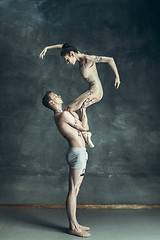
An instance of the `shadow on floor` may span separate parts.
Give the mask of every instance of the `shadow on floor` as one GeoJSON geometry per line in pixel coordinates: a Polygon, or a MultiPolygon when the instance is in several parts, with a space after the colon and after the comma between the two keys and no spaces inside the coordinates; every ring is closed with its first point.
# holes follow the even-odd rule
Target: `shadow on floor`
{"type": "Polygon", "coordinates": [[[42,214],[46,211],[45,210],[40,212],[42,213],[40,215],[39,211],[35,210],[17,209],[3,209],[3,211],[1,210],[0,220],[2,218],[4,221],[4,217],[8,222],[10,220],[15,222],[26,223],[27,225],[31,225],[35,226],[35,224],[38,228],[45,229],[56,232],[59,232],[68,233],[68,228],[65,227],[54,223],[56,216],[52,216],[54,220],[47,220],[51,218],[50,213],[47,217],[46,214],[42,214]]]}

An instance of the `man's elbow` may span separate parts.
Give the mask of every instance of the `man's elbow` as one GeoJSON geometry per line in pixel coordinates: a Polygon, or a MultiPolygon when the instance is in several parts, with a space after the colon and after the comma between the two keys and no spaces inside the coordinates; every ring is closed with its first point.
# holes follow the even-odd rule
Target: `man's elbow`
{"type": "Polygon", "coordinates": [[[114,61],[113,57],[109,57],[108,59],[108,63],[114,62],[114,61]]]}
{"type": "Polygon", "coordinates": [[[85,131],[89,131],[89,126],[87,126],[83,129],[85,129],[85,131]]]}

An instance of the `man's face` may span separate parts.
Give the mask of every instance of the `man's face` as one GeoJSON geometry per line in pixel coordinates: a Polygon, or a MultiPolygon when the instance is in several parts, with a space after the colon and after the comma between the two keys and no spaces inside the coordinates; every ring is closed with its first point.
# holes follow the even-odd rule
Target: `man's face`
{"type": "Polygon", "coordinates": [[[57,104],[62,104],[63,102],[63,101],[60,95],[58,95],[52,92],[52,93],[49,94],[49,96],[54,103],[57,104]]]}
{"type": "Polygon", "coordinates": [[[77,62],[76,61],[75,53],[71,51],[70,54],[65,55],[63,58],[67,63],[67,64],[71,64],[73,65],[77,62]]]}

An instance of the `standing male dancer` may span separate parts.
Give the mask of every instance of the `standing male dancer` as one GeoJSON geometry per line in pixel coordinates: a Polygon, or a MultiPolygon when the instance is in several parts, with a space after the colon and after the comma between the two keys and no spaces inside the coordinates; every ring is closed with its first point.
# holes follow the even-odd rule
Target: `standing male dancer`
{"type": "Polygon", "coordinates": [[[68,195],[66,201],[66,208],[68,216],[69,222],[69,233],[81,237],[88,237],[91,235],[86,231],[90,229],[89,227],[86,227],[79,224],[76,218],[76,213],[77,197],[79,189],[84,177],[88,155],[86,151],[84,138],[82,132],[86,132],[89,130],[88,121],[86,113],[86,103],[85,101],[80,109],[81,120],[76,113],[74,115],[67,111],[63,111],[62,108],[63,101],[60,96],[48,90],[42,100],[43,105],[49,109],[53,110],[54,114],[54,119],[57,127],[62,136],[65,137],[69,144],[69,149],[67,153],[67,161],[70,167],[69,174],[69,188],[68,195]]]}

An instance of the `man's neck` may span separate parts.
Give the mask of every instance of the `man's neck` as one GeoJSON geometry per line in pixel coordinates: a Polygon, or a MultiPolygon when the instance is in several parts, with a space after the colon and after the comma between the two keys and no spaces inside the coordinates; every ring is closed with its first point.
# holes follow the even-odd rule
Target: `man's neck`
{"type": "Polygon", "coordinates": [[[80,62],[83,60],[84,56],[84,54],[83,54],[79,52],[78,52],[76,56],[76,57],[79,63],[80,62]]]}
{"type": "Polygon", "coordinates": [[[58,107],[55,111],[54,109],[55,114],[58,113],[64,112],[63,111],[63,110],[59,108],[58,107]]]}

